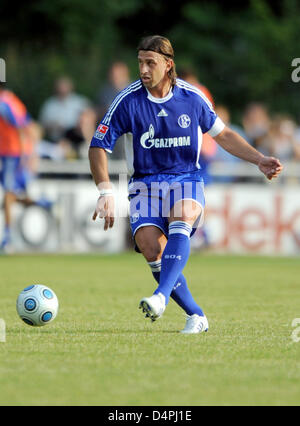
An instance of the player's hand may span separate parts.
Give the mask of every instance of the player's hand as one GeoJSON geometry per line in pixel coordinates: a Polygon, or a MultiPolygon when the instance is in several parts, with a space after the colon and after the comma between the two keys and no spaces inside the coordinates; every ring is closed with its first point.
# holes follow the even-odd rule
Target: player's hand
{"type": "Polygon", "coordinates": [[[108,194],[106,195],[100,195],[100,196],[97,201],[96,207],[93,216],[93,220],[95,221],[97,217],[104,218],[105,222],[104,224],[104,228],[105,232],[108,228],[112,228],[114,224],[114,198],[113,194],[108,194]]]}
{"type": "Polygon", "coordinates": [[[273,157],[263,157],[258,164],[258,166],[261,172],[265,174],[266,177],[270,180],[277,177],[281,172],[283,168],[283,167],[279,160],[273,157]]]}

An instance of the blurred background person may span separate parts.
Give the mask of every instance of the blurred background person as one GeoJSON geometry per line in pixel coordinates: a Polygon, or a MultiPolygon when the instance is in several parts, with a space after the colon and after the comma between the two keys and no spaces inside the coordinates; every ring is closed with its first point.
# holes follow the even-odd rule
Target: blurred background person
{"type": "MultiPolygon", "coordinates": [[[[220,105],[215,106],[215,111],[216,113],[221,119],[225,124],[228,127],[235,131],[239,134],[244,138],[246,139],[246,135],[242,127],[232,123],[231,120],[231,115],[229,109],[224,105],[220,105]]],[[[238,158],[232,155],[223,149],[217,144],[217,149],[216,154],[214,158],[215,161],[234,162],[238,162],[242,161],[238,158]]]]}
{"type": "MultiPolygon", "coordinates": [[[[217,152],[217,144],[211,136],[208,133],[204,134],[202,139],[201,154],[199,161],[199,163],[203,172],[203,178],[206,185],[212,182],[211,176],[209,172],[209,164],[213,161],[215,156],[217,152]]],[[[208,88],[204,84],[200,83],[196,74],[191,68],[184,68],[178,71],[178,77],[199,89],[210,102],[214,108],[214,100],[212,95],[208,88]]]]}
{"type": "Polygon", "coordinates": [[[80,114],[86,109],[90,107],[90,101],[85,97],[74,92],[74,88],[72,80],[68,77],[59,77],[54,84],[54,95],[45,101],[41,108],[39,116],[39,120],[45,131],[45,135],[46,139],[53,143],[57,143],[63,136],[66,131],[72,128],[76,127],[80,114]]]}
{"type": "Polygon", "coordinates": [[[102,119],[102,118],[107,111],[113,100],[118,94],[121,91],[130,84],[130,76],[129,69],[126,63],[121,61],[113,62],[108,71],[107,80],[104,84],[100,89],[98,93],[96,101],[97,107],[97,111],[99,116],[98,119],[102,119]]]}
{"type": "MultiPolygon", "coordinates": [[[[216,153],[214,157],[214,161],[224,163],[224,175],[218,177],[217,181],[223,183],[227,183],[236,182],[240,179],[232,175],[232,166],[241,162],[241,160],[237,157],[232,155],[221,147],[221,146],[217,144],[217,148],[216,153]],[[225,164],[227,164],[231,171],[226,171],[226,167],[225,164]]],[[[235,131],[239,134],[246,140],[245,133],[241,127],[235,124],[231,123],[231,115],[229,109],[224,105],[219,104],[215,108],[215,112],[228,127],[235,131]]]]}
{"type": "Polygon", "coordinates": [[[273,156],[277,156],[282,161],[290,161],[294,160],[297,156],[298,148],[297,149],[296,128],[296,123],[289,116],[280,114],[274,116],[270,124],[269,130],[265,137],[261,140],[260,147],[261,152],[268,155],[273,156]]]}
{"type": "MultiPolygon", "coordinates": [[[[126,63],[120,61],[116,61],[112,63],[109,69],[107,77],[107,81],[100,89],[97,96],[96,103],[98,117],[97,121],[99,122],[103,117],[112,103],[117,94],[130,84],[130,76],[129,69],[126,63]]],[[[117,142],[114,149],[113,153],[110,155],[110,159],[116,160],[120,160],[125,158],[125,154],[124,145],[121,137],[117,142]]]]}
{"type": "Polygon", "coordinates": [[[263,104],[259,103],[249,103],[246,108],[243,115],[242,122],[246,137],[246,140],[253,146],[260,151],[260,146],[263,140],[267,134],[270,128],[271,120],[269,113],[267,109],[263,104]]]}
{"type": "Polygon", "coordinates": [[[80,115],[75,127],[69,129],[64,133],[62,138],[59,140],[58,144],[60,148],[63,153],[63,158],[70,160],[74,159],[87,158],[88,154],[88,148],[90,141],[94,134],[97,123],[97,115],[95,110],[91,108],[86,108],[80,115]]]}
{"type": "Polygon", "coordinates": [[[25,206],[36,205],[47,209],[51,208],[52,203],[43,198],[36,201],[30,198],[27,191],[28,184],[32,178],[34,178],[37,172],[38,162],[38,147],[41,137],[41,128],[38,123],[34,122],[28,113],[26,107],[22,102],[12,91],[5,89],[4,84],[0,82],[0,161],[1,165],[0,178],[0,183],[3,188],[4,226],[4,230],[0,246],[0,250],[5,250],[10,246],[11,240],[12,218],[12,208],[15,202],[20,202],[25,206]]]}
{"type": "Polygon", "coordinates": [[[1,163],[0,182],[3,188],[4,194],[3,200],[5,225],[0,248],[3,249],[10,244],[11,238],[12,210],[12,205],[19,200],[26,188],[29,166],[28,158],[30,154],[31,150],[29,127],[31,119],[25,106],[15,94],[5,88],[3,83],[0,83],[0,159],[1,163]]]}
{"type": "Polygon", "coordinates": [[[213,97],[211,93],[207,87],[201,83],[200,83],[196,74],[191,68],[184,68],[178,71],[178,77],[184,80],[190,84],[193,85],[203,92],[204,94],[212,104],[214,107],[214,102],[213,97]]]}
{"type": "MultiPolygon", "coordinates": [[[[205,185],[212,183],[212,178],[209,169],[210,164],[214,159],[217,152],[217,144],[213,138],[206,132],[202,137],[201,154],[199,160],[199,164],[203,173],[203,177],[205,185]]],[[[212,94],[206,86],[199,82],[198,78],[195,72],[190,68],[184,68],[178,71],[178,77],[183,80],[199,89],[210,102],[214,108],[214,100],[212,94]]],[[[198,229],[197,229],[194,240],[192,244],[194,249],[200,249],[207,248],[210,244],[210,240],[207,228],[204,223],[204,225],[198,229]]]]}
{"type": "Polygon", "coordinates": [[[36,126],[36,137],[39,136],[39,141],[37,145],[36,146],[37,153],[39,158],[42,159],[57,161],[61,161],[65,159],[65,153],[63,149],[59,144],[55,144],[44,138],[45,134],[45,132],[43,128],[40,124],[36,122],[35,124],[36,126]]]}
{"type": "Polygon", "coordinates": [[[295,155],[294,159],[297,161],[300,161],[300,127],[297,123],[297,126],[295,132],[295,155]]]}
{"type": "Polygon", "coordinates": [[[219,115],[226,125],[239,134],[244,138],[246,138],[246,135],[244,130],[243,127],[240,126],[236,124],[232,123],[231,119],[231,115],[230,111],[228,107],[222,104],[219,104],[215,106],[215,110],[218,115],[219,115]]]}

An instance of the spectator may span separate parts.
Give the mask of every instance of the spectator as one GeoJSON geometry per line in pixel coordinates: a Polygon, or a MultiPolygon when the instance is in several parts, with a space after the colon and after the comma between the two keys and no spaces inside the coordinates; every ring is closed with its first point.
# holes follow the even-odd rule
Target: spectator
{"type": "MultiPolygon", "coordinates": [[[[231,118],[229,110],[226,106],[222,105],[217,105],[215,108],[215,112],[228,127],[235,131],[239,134],[246,139],[245,134],[243,130],[240,126],[231,123],[231,118]]],[[[213,161],[228,163],[230,167],[235,164],[242,162],[238,157],[232,155],[221,147],[221,146],[217,144],[217,151],[213,161]]],[[[224,167],[224,176],[218,178],[218,182],[227,183],[240,181],[240,178],[237,178],[230,175],[231,171],[228,173],[228,168],[224,167]]]]}
{"type": "MultiPolygon", "coordinates": [[[[30,162],[33,163],[38,164],[38,161],[40,158],[45,159],[49,159],[57,161],[64,159],[63,150],[56,144],[54,144],[44,139],[44,130],[41,125],[37,122],[32,121],[28,127],[28,130],[30,134],[31,146],[32,154],[30,162]]],[[[37,171],[37,166],[33,168],[37,171]]]]}
{"type": "Polygon", "coordinates": [[[246,140],[253,146],[260,151],[260,145],[262,141],[267,134],[268,133],[271,121],[269,114],[266,108],[263,104],[257,103],[252,103],[247,106],[243,116],[243,125],[246,136],[246,140]]]}
{"type": "Polygon", "coordinates": [[[75,127],[70,129],[65,132],[62,138],[59,142],[60,147],[64,153],[64,157],[67,159],[72,159],[87,158],[88,147],[91,140],[94,134],[97,122],[97,118],[96,113],[92,108],[88,108],[83,111],[80,115],[79,119],[75,127]]]}
{"type": "Polygon", "coordinates": [[[47,100],[45,102],[42,106],[40,113],[39,121],[45,129],[46,137],[50,142],[57,143],[58,141],[68,129],[74,128],[78,121],[79,116],[84,110],[90,106],[90,102],[84,97],[73,92],[73,84],[70,78],[66,77],[60,77],[55,81],[54,88],[55,94],[47,100]]]}
{"type": "Polygon", "coordinates": [[[97,101],[97,106],[100,119],[107,111],[113,100],[121,90],[122,90],[130,84],[129,70],[126,64],[122,62],[118,61],[113,63],[109,69],[108,74],[108,80],[106,84],[101,88],[98,94],[97,101]]]}
{"type": "Polygon", "coordinates": [[[37,154],[39,158],[44,159],[56,161],[61,161],[65,159],[65,154],[62,148],[59,144],[55,144],[45,139],[44,138],[44,130],[40,124],[36,123],[39,127],[37,129],[39,136],[39,142],[37,146],[37,154]]]}
{"type": "MultiPolygon", "coordinates": [[[[211,177],[209,173],[209,165],[211,161],[213,161],[217,151],[217,144],[211,136],[207,133],[203,135],[202,143],[201,152],[199,163],[203,172],[204,181],[206,185],[211,183],[211,177]]],[[[211,103],[214,108],[214,102],[213,97],[207,87],[200,83],[195,73],[190,69],[183,69],[178,72],[178,76],[201,91],[205,96],[211,103]]]]}
{"type": "MultiPolygon", "coordinates": [[[[111,66],[108,73],[108,80],[106,84],[100,89],[96,102],[97,105],[98,119],[97,121],[101,120],[107,111],[113,100],[116,97],[118,93],[130,84],[130,76],[128,67],[125,63],[120,61],[115,61],[111,66]]],[[[124,144],[118,139],[114,151],[109,158],[117,160],[125,158],[124,144]]]]}
{"type": "Polygon", "coordinates": [[[31,120],[28,124],[26,128],[26,132],[27,136],[24,140],[23,145],[23,153],[24,155],[23,162],[28,172],[28,178],[33,178],[37,173],[39,159],[38,148],[39,144],[41,140],[42,129],[40,125],[35,121],[31,120]]]}
{"type": "Polygon", "coordinates": [[[294,159],[297,161],[300,161],[300,126],[298,126],[295,131],[295,155],[294,159]]]}
{"type": "Polygon", "coordinates": [[[213,97],[211,93],[206,86],[205,86],[199,82],[197,77],[194,71],[190,69],[186,68],[188,69],[183,69],[178,72],[179,77],[184,80],[188,82],[190,84],[195,86],[204,93],[204,94],[212,104],[214,107],[214,102],[213,97]]]}
{"type": "MultiPolygon", "coordinates": [[[[244,130],[239,126],[235,124],[231,123],[231,118],[229,110],[226,106],[222,105],[218,105],[214,108],[216,113],[221,119],[225,124],[227,126],[238,133],[239,134],[244,138],[246,139],[246,136],[244,130]]],[[[233,162],[237,162],[241,161],[240,159],[232,155],[223,149],[218,145],[217,146],[217,151],[214,160],[219,161],[233,162]]]]}
{"type": "Polygon", "coordinates": [[[296,137],[296,124],[290,117],[283,115],[276,115],[271,122],[270,126],[269,131],[266,136],[262,140],[260,146],[260,150],[265,154],[272,156],[276,156],[282,161],[290,161],[297,157],[298,151],[296,137]]]}
{"type": "MultiPolygon", "coordinates": [[[[199,159],[199,164],[202,170],[203,174],[203,178],[206,185],[212,183],[212,178],[209,172],[209,166],[211,162],[214,158],[216,154],[217,150],[217,144],[211,136],[207,133],[202,136],[201,155],[199,159]]],[[[193,70],[189,69],[183,69],[178,71],[178,77],[199,89],[211,103],[214,108],[214,102],[213,97],[211,93],[206,86],[200,83],[196,75],[193,70]]],[[[194,239],[193,246],[194,249],[201,249],[210,246],[210,238],[206,226],[203,226],[196,231],[196,238],[194,239]]]]}

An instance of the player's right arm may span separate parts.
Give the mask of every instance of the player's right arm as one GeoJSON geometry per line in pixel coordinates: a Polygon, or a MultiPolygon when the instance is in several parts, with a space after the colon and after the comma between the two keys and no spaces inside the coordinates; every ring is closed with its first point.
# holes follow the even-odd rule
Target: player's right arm
{"type": "Polygon", "coordinates": [[[93,216],[93,220],[96,220],[97,217],[104,218],[105,221],[104,226],[104,230],[106,230],[113,227],[114,223],[114,198],[112,188],[109,177],[107,156],[106,152],[103,148],[93,147],[89,147],[89,157],[91,172],[96,185],[100,192],[99,196],[93,216]]]}
{"type": "Polygon", "coordinates": [[[130,89],[124,89],[115,99],[108,111],[97,128],[90,145],[89,152],[89,158],[91,171],[95,182],[100,192],[93,218],[94,221],[98,216],[105,219],[104,230],[112,227],[114,223],[114,197],[108,171],[107,152],[111,153],[118,138],[125,133],[131,130],[128,110],[128,106],[126,98],[131,93],[130,89]]]}

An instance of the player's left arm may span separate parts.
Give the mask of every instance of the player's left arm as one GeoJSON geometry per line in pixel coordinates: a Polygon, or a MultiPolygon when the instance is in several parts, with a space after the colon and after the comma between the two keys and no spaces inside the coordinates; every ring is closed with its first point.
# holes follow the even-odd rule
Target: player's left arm
{"type": "Polygon", "coordinates": [[[283,167],[278,158],[265,156],[253,147],[242,137],[239,134],[227,127],[226,127],[216,136],[214,136],[215,141],[224,149],[231,154],[239,158],[254,164],[258,166],[259,170],[270,180],[277,177],[281,172],[283,167]]]}

